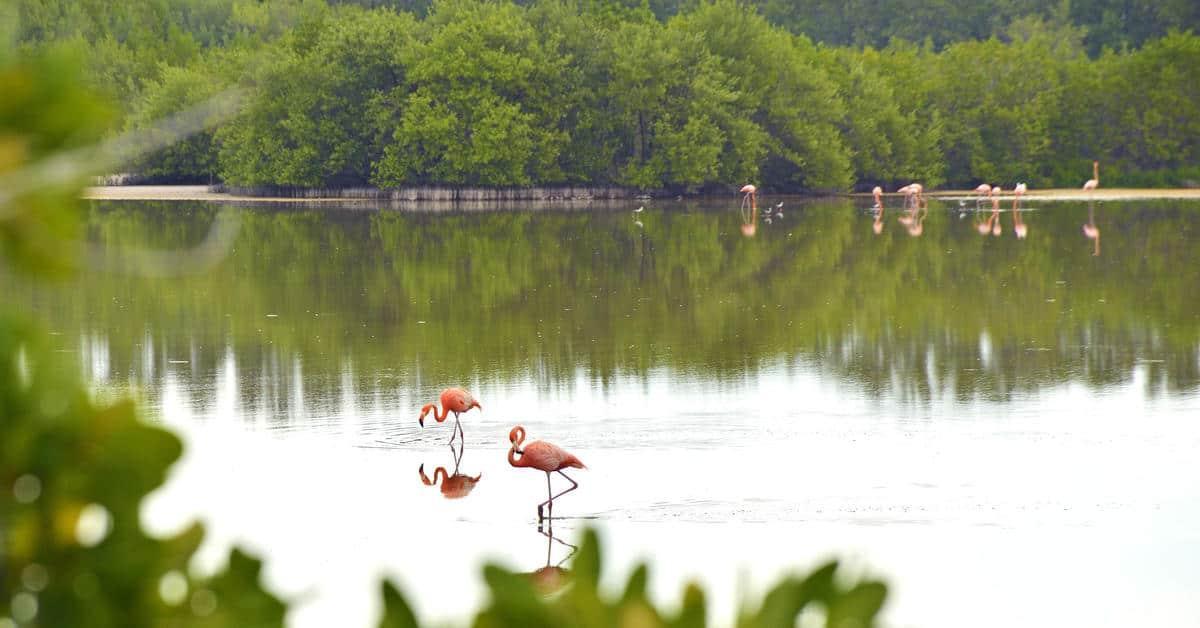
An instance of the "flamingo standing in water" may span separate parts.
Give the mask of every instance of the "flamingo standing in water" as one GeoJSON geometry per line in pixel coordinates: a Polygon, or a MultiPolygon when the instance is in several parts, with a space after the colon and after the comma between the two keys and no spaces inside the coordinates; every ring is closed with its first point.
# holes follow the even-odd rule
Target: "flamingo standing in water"
{"type": "Polygon", "coordinates": [[[1022,182],[1017,185],[1014,189],[1015,194],[1012,212],[1013,210],[1014,233],[1018,239],[1024,239],[1027,234],[1027,226],[1022,222],[1021,211],[1021,200],[1022,196],[1027,190],[1026,184],[1022,182]]]}
{"type": "Polygon", "coordinates": [[[457,435],[462,435],[465,440],[459,419],[459,414],[467,412],[472,408],[478,408],[482,411],[480,403],[468,392],[460,388],[452,387],[444,390],[441,394],[439,399],[441,406],[440,413],[436,404],[430,403],[422,407],[418,421],[422,428],[425,416],[432,410],[437,423],[444,422],[450,412],[454,413],[456,424],[449,443],[453,443],[457,435]]]}
{"type": "Polygon", "coordinates": [[[586,467],[576,456],[553,444],[543,441],[534,441],[524,446],[525,432],[523,427],[518,425],[511,429],[509,436],[511,447],[508,453],[508,461],[512,467],[527,467],[545,471],[547,480],[548,499],[537,506],[539,524],[546,518],[542,516],[543,507],[548,505],[548,517],[552,517],[553,500],[577,488],[578,484],[562,471],[566,468],[574,468],[585,469],[586,467]],[[556,495],[552,494],[550,476],[551,472],[557,472],[570,482],[572,486],[556,495]]]}
{"type": "Polygon", "coordinates": [[[872,191],[874,202],[873,208],[876,212],[874,221],[872,227],[874,234],[878,235],[882,232],[883,226],[883,215],[884,211],[882,199],[883,192],[881,187],[875,186],[872,191]]]}
{"type": "Polygon", "coordinates": [[[1098,165],[1098,161],[1093,161],[1093,178],[1086,181],[1081,189],[1085,190],[1095,190],[1099,185],[1098,165]]]}
{"type": "Polygon", "coordinates": [[[976,196],[976,208],[977,210],[981,209],[985,195],[990,198],[991,194],[991,188],[987,183],[982,183],[974,189],[976,196]]]}
{"type": "Polygon", "coordinates": [[[745,206],[748,199],[752,211],[756,209],[756,186],[748,183],[741,188],[740,192],[744,194],[742,205],[745,206]]]}

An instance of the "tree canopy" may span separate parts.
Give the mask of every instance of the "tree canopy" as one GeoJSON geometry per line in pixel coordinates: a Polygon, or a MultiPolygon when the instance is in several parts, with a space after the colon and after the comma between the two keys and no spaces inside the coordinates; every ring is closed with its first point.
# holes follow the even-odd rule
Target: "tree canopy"
{"type": "Polygon", "coordinates": [[[122,114],[113,130],[142,128],[233,87],[246,88],[241,114],[131,166],[142,175],[162,181],[222,181],[232,185],[306,187],[443,185],[516,186],[586,183],[691,192],[753,181],[783,191],[834,191],[921,180],[927,185],[1026,182],[1034,186],[1077,185],[1090,174],[1090,160],[1104,161],[1106,184],[1177,185],[1200,179],[1200,108],[1196,94],[1200,39],[1189,31],[1200,21],[1200,8],[1181,0],[1134,8],[1109,0],[1058,2],[1027,0],[904,2],[759,1],[636,2],[631,0],[359,1],[155,0],[111,7],[89,0],[17,0],[18,40],[24,46],[83,50],[94,86],[117,95],[122,114]]]}

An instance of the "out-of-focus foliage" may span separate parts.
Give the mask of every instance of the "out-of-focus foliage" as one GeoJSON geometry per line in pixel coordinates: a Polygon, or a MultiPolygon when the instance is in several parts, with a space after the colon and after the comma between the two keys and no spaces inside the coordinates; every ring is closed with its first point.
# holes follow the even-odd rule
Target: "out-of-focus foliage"
{"type": "MultiPolygon", "coordinates": [[[[258,587],[258,562],[235,551],[225,572],[204,578],[187,575],[187,562],[202,537],[198,526],[172,539],[153,539],[142,533],[138,508],[144,495],[163,482],[168,466],[181,455],[180,440],[167,432],[139,421],[131,402],[105,406],[94,403],[75,376],[75,364],[64,364],[46,343],[46,336],[11,309],[23,303],[5,297],[0,314],[0,575],[0,619],[9,618],[22,626],[267,626],[281,624],[284,605],[258,587]]],[[[14,54],[4,48],[0,60],[0,263],[33,276],[64,269],[79,238],[78,195],[86,169],[75,156],[98,137],[108,109],[80,81],[78,59],[57,53],[45,55],[14,54]]]]}
{"type": "Polygon", "coordinates": [[[149,627],[154,626],[279,626],[286,607],[258,586],[259,563],[235,550],[225,571],[207,578],[188,575],[188,561],[203,536],[198,526],[174,538],[162,540],[147,537],[139,525],[139,506],[143,496],[163,482],[167,469],[182,453],[177,437],[140,421],[129,401],[101,407],[92,402],[80,383],[69,375],[77,369],[56,359],[35,329],[7,315],[0,317],[0,488],[0,567],[7,576],[0,581],[0,617],[11,617],[23,626],[149,627]]]}
{"type": "Polygon", "coordinates": [[[78,56],[59,50],[44,55],[19,54],[0,46],[0,257],[27,269],[58,271],[68,268],[71,262],[70,245],[77,239],[79,222],[60,208],[74,204],[86,173],[58,167],[49,159],[80,149],[99,138],[112,111],[78,81],[78,56]]]}
{"type": "MultiPolygon", "coordinates": [[[[602,551],[595,531],[586,531],[571,567],[560,580],[560,589],[549,592],[539,586],[538,574],[515,573],[494,565],[484,566],[483,575],[491,594],[491,602],[475,617],[474,628],[577,627],[637,626],[648,628],[702,628],[709,624],[703,590],[695,584],[686,585],[679,610],[668,613],[656,607],[647,595],[648,567],[644,564],[633,569],[621,593],[609,594],[601,590],[602,551]]],[[[882,582],[869,579],[849,577],[833,561],[806,575],[788,576],[769,590],[757,608],[743,611],[736,621],[739,628],[791,628],[803,613],[808,625],[872,627],[886,598],[887,588],[882,582]]],[[[409,628],[417,625],[403,599],[390,586],[384,585],[385,616],[380,628],[409,628]]]]}

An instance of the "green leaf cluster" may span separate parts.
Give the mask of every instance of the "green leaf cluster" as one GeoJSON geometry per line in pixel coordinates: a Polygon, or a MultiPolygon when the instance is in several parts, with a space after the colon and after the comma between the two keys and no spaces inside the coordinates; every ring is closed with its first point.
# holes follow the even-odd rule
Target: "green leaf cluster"
{"type": "MultiPolygon", "coordinates": [[[[664,612],[646,594],[650,568],[645,564],[634,567],[620,594],[607,594],[601,585],[602,553],[598,534],[587,529],[569,571],[551,566],[530,574],[515,573],[496,565],[484,566],[483,576],[492,597],[475,618],[473,628],[500,628],[527,627],[601,628],[611,626],[635,628],[702,628],[709,625],[704,592],[694,582],[685,586],[680,606],[675,612],[664,612]]],[[[768,592],[757,608],[743,610],[737,619],[738,628],[791,628],[802,617],[811,626],[873,626],[887,595],[886,585],[879,581],[847,575],[834,560],[808,574],[786,576],[768,592]]],[[[415,628],[418,624],[402,596],[386,582],[384,588],[385,614],[380,628],[415,628]]]]}

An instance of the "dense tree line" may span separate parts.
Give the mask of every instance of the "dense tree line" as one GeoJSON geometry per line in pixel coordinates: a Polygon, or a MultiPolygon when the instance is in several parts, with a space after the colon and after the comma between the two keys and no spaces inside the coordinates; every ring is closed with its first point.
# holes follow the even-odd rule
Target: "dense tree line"
{"type": "Polygon", "coordinates": [[[247,88],[242,114],[139,163],[141,173],[165,180],[221,180],[235,185],[314,186],[445,184],[512,186],[583,182],[691,192],[748,180],[787,190],[839,190],[920,179],[929,185],[1024,181],[1034,186],[1077,185],[1099,158],[1106,184],[1175,185],[1200,179],[1200,37],[1168,28],[1194,26],[1199,10],[1189,1],[1119,11],[1116,2],[1054,3],[1010,0],[980,5],[963,2],[895,2],[871,11],[857,3],[710,0],[682,3],[580,0],[400,2],[380,0],[328,3],[323,0],[149,0],[115,8],[96,1],[19,0],[20,42],[84,49],[96,83],[112,91],[125,111],[123,128],[141,128],[235,85],[247,88]],[[1097,49],[1095,37],[1113,20],[1129,27],[1097,49]]]}

